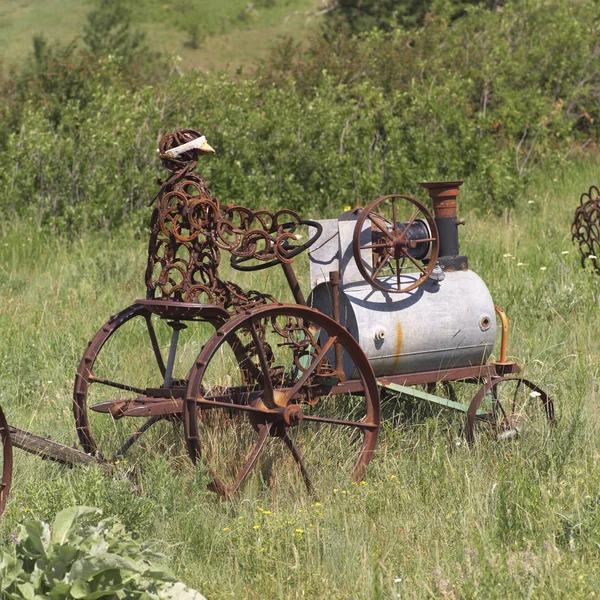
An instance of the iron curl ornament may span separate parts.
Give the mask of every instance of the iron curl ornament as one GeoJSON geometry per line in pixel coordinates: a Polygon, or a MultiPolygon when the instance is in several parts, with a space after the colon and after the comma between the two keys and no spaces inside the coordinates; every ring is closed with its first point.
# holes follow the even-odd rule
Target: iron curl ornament
{"type": "Polygon", "coordinates": [[[246,207],[230,204],[223,206],[211,193],[204,179],[194,171],[201,153],[214,153],[200,132],[190,129],[180,129],[162,138],[158,152],[163,165],[171,175],[161,184],[161,188],[154,200],[156,204],[151,220],[146,278],[147,298],[189,303],[215,304],[234,314],[245,308],[275,302],[272,296],[253,290],[245,291],[233,282],[223,280],[219,274],[222,250],[230,253],[230,266],[241,271],[254,271],[280,264],[288,264],[318,238],[322,229],[319,223],[303,220],[294,211],[283,209],[273,212],[263,209],[254,211],[246,207]],[[297,233],[299,225],[312,226],[316,233],[302,245],[293,243],[298,239],[297,233]]]}
{"type": "Polygon", "coordinates": [[[576,210],[574,220],[571,227],[572,241],[578,245],[581,255],[582,266],[585,266],[587,259],[591,262],[595,270],[600,274],[600,192],[598,186],[591,186],[589,190],[581,195],[580,200],[580,205],[576,210]]]}

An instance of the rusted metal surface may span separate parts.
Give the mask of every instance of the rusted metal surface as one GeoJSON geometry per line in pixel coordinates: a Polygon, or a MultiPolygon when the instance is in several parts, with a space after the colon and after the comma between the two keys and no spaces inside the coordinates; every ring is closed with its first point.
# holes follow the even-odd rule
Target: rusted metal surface
{"type": "Polygon", "coordinates": [[[211,410],[235,411],[250,418],[258,433],[253,449],[227,482],[212,464],[207,465],[212,476],[211,490],[226,495],[234,493],[245,479],[261,452],[268,437],[278,437],[282,439],[297,463],[307,486],[310,487],[310,478],[299,448],[294,444],[289,433],[289,428],[325,425],[333,425],[352,429],[363,437],[352,470],[355,479],[362,478],[375,450],[380,426],[379,394],[372,368],[357,342],[342,326],[318,311],[298,305],[278,304],[248,310],[227,322],[205,345],[191,370],[183,412],[184,429],[189,452],[195,462],[203,459],[203,442],[199,430],[202,413],[211,410]],[[242,388],[231,390],[226,400],[212,393],[205,380],[212,363],[220,360],[219,350],[238,336],[255,342],[257,351],[255,359],[258,369],[252,381],[242,388]],[[364,414],[348,419],[312,414],[311,407],[318,407],[321,396],[329,396],[336,381],[334,345],[340,344],[356,365],[358,387],[365,400],[364,414]],[[292,358],[282,367],[274,361],[276,346],[285,347],[292,358]]]}
{"type": "Polygon", "coordinates": [[[458,225],[465,222],[457,220],[457,198],[459,194],[459,189],[464,181],[450,181],[446,182],[422,182],[420,186],[426,188],[432,201],[435,220],[440,238],[439,261],[440,266],[446,271],[459,270],[466,270],[468,266],[468,260],[466,256],[460,254],[460,249],[458,231],[458,225]]]}
{"type": "Polygon", "coordinates": [[[277,264],[288,264],[317,239],[320,233],[320,226],[312,221],[304,221],[293,211],[285,209],[274,212],[263,210],[253,211],[245,207],[232,204],[223,206],[211,193],[204,179],[194,171],[202,149],[192,149],[175,159],[167,154],[170,150],[200,137],[201,133],[187,129],[162,137],[159,150],[163,166],[171,173],[155,198],[156,204],[151,220],[151,229],[146,276],[147,298],[189,303],[214,304],[234,313],[251,305],[256,306],[275,301],[271,295],[253,290],[245,291],[236,284],[219,278],[219,268],[222,250],[230,253],[232,267],[244,271],[264,269],[277,264]],[[316,228],[316,233],[303,244],[294,244],[296,231],[300,225],[310,225],[316,228]]]}
{"type": "Polygon", "coordinates": [[[36,435],[26,431],[11,426],[9,427],[13,447],[18,448],[47,460],[70,466],[83,465],[94,465],[109,468],[109,464],[97,457],[86,454],[75,448],[63,445],[49,438],[36,435]]]}
{"type": "Polygon", "coordinates": [[[443,182],[423,182],[419,184],[428,190],[429,195],[432,200],[434,213],[435,217],[440,218],[457,218],[457,197],[459,194],[459,187],[465,182],[461,181],[445,181],[443,182]]]}
{"type": "Polygon", "coordinates": [[[581,262],[584,267],[589,260],[595,270],[600,274],[600,193],[599,188],[595,186],[591,186],[589,190],[581,195],[580,200],[580,205],[576,210],[574,220],[571,227],[572,240],[578,246],[581,256],[581,262]]]}
{"type": "Polygon", "coordinates": [[[389,195],[378,198],[371,203],[360,213],[354,230],[353,243],[353,254],[358,268],[365,281],[379,290],[394,293],[404,293],[412,290],[428,279],[436,264],[439,247],[439,236],[435,222],[428,210],[420,202],[408,196],[398,195],[389,195]],[[402,204],[410,206],[412,214],[408,221],[399,221],[399,209],[402,204]],[[368,218],[371,223],[371,235],[369,239],[364,239],[364,224],[368,218]],[[371,251],[366,254],[373,260],[365,260],[364,250],[371,251]],[[380,277],[389,276],[385,284],[380,277]],[[420,262],[427,257],[427,264],[420,262]]]}
{"type": "MultiPolygon", "coordinates": [[[[11,482],[13,445],[45,458],[70,465],[91,463],[112,470],[112,463],[166,425],[182,426],[187,450],[194,464],[202,461],[211,477],[209,488],[228,497],[237,490],[273,443],[298,467],[294,471],[310,491],[313,486],[312,473],[321,468],[326,455],[341,459],[356,481],[362,479],[376,449],[381,423],[379,390],[386,387],[416,399],[467,412],[467,437],[472,441],[476,422],[483,421],[501,435],[509,436],[521,426],[522,414],[515,399],[507,403],[499,391],[506,384],[528,389],[534,405],[552,422],[555,409],[547,394],[527,380],[505,376],[519,371],[518,365],[506,360],[507,318],[499,308],[503,329],[500,362],[486,363],[495,337],[477,333],[477,344],[464,337],[471,321],[457,312],[455,322],[447,317],[452,307],[477,316],[477,331],[488,332],[494,323],[491,298],[489,315],[460,300],[471,294],[488,297],[487,287],[467,269],[466,257],[458,256],[456,201],[461,181],[424,183],[433,202],[435,218],[419,201],[404,195],[386,195],[337,219],[320,222],[303,219],[293,210],[254,210],[234,204],[221,204],[195,170],[200,156],[214,152],[200,132],[181,128],[161,139],[158,155],[169,174],[153,201],[145,281],[147,295],[110,318],[91,339],[76,372],[73,401],[76,429],[83,452],[8,426],[0,409],[0,441],[3,449],[0,488],[0,514],[4,508],[11,482]],[[228,254],[231,267],[240,271],[256,271],[280,264],[296,304],[281,304],[269,293],[245,289],[220,277],[222,254],[228,254]],[[451,353],[453,361],[409,363],[411,329],[431,338],[440,337],[441,325],[423,334],[431,313],[443,316],[453,342],[443,341],[444,348],[428,347],[412,354],[451,353]],[[318,241],[310,266],[314,306],[318,305],[317,291],[325,285],[329,308],[309,308],[292,265],[295,258],[318,241]],[[175,375],[180,334],[194,324],[204,333],[203,346],[185,377],[175,375]],[[395,329],[389,374],[376,380],[376,356],[368,350],[367,337],[384,349],[388,325],[395,329]],[[450,381],[483,385],[468,406],[458,401],[450,381]],[[364,324],[376,320],[377,329],[364,335],[345,322],[356,300],[365,310],[354,319],[364,324]],[[124,366],[149,360],[141,382],[133,380],[124,366]],[[427,315],[411,320],[409,309],[419,301],[427,315]],[[457,354],[475,346],[485,351],[471,360],[457,354]],[[171,334],[166,359],[158,325],[171,334]],[[114,448],[107,450],[98,439],[108,431],[114,448]],[[431,395],[440,382],[450,400],[431,395]],[[404,321],[383,318],[388,312],[404,313],[404,321]],[[465,285],[460,294],[451,286],[456,277],[465,285]],[[428,392],[412,391],[407,386],[428,385],[428,392]],[[410,292],[419,291],[390,301],[388,295],[410,292]],[[103,372],[102,365],[113,364],[114,374],[103,372]],[[452,301],[441,302],[444,289],[452,301]],[[212,326],[207,340],[205,324],[212,326]],[[119,427],[132,422],[131,429],[119,427]]],[[[572,234],[590,256],[598,242],[598,189],[592,188],[578,211],[572,234]]]]}

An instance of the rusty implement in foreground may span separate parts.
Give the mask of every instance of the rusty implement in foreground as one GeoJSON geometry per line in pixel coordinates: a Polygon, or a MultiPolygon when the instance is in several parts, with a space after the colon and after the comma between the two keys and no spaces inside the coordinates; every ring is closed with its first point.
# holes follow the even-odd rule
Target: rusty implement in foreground
{"type": "Polygon", "coordinates": [[[589,190],[581,195],[580,200],[580,205],[576,210],[574,220],[571,227],[572,240],[578,247],[580,251],[582,266],[585,266],[589,260],[596,272],[600,273],[600,192],[598,186],[591,186],[589,190]]]}
{"type": "MultiPolygon", "coordinates": [[[[415,198],[392,194],[343,213],[338,219],[306,220],[292,210],[267,211],[220,203],[194,169],[201,155],[214,152],[200,132],[179,129],[161,140],[158,153],[169,174],[154,200],[146,277],[147,295],[108,320],[90,341],[76,373],[73,401],[76,430],[86,457],[107,465],[122,457],[141,458],[145,452],[169,452],[182,428],[186,451],[193,463],[201,464],[210,478],[209,489],[226,496],[235,492],[259,462],[262,476],[277,484],[278,473],[293,474],[310,489],[314,473],[321,471],[323,460],[360,481],[376,450],[381,424],[380,398],[404,397],[464,413],[467,440],[473,441],[479,425],[501,439],[517,436],[528,421],[554,421],[554,404],[545,392],[519,375],[519,365],[507,360],[508,321],[459,249],[456,201],[462,181],[422,183],[433,204],[433,213],[415,198]],[[227,253],[232,271],[262,271],[278,265],[283,271],[294,303],[283,303],[264,291],[247,290],[222,276],[221,256],[227,253]],[[303,294],[292,264],[303,251],[310,250],[310,295],[303,294]],[[497,316],[502,328],[500,361],[488,362],[496,337],[497,316]],[[457,387],[477,386],[465,396],[457,387]]],[[[5,475],[4,500],[10,483],[11,430],[4,424],[5,475]]],[[[268,272],[259,278],[268,283],[268,272]]]]}

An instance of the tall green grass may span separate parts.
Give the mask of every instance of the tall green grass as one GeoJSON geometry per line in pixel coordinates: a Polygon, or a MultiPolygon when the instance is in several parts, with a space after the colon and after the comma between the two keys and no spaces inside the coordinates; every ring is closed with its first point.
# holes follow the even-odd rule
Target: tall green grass
{"type": "MultiPolygon", "coordinates": [[[[182,453],[151,452],[128,473],[127,463],[110,479],[96,469],[67,469],[17,451],[12,495],[0,526],[2,543],[8,545],[17,523],[30,513],[47,519],[69,504],[99,505],[166,552],[178,576],[210,598],[388,598],[575,598],[592,598],[600,592],[600,488],[598,382],[600,347],[599,278],[580,264],[576,249],[570,244],[570,224],[580,193],[598,181],[598,162],[589,160],[566,172],[545,173],[502,217],[467,214],[461,249],[468,254],[471,268],[485,280],[496,303],[505,309],[510,320],[509,355],[523,363],[526,375],[553,395],[559,423],[551,432],[537,427],[515,442],[501,444],[483,435],[471,449],[460,435],[461,417],[445,411],[421,410],[411,416],[405,406],[388,401],[381,442],[363,485],[353,485],[347,475],[332,468],[337,461],[322,455],[319,498],[308,495],[286,460],[254,472],[240,494],[227,502],[206,491],[206,473],[192,467],[182,453]]],[[[70,402],[74,372],[88,340],[109,316],[144,295],[145,237],[122,231],[69,239],[38,231],[32,220],[3,225],[0,249],[0,401],[11,423],[69,444],[77,443],[70,402]]],[[[275,269],[239,282],[268,291],[288,301],[283,279],[275,269]]],[[[298,268],[306,285],[306,263],[298,268]]]]}

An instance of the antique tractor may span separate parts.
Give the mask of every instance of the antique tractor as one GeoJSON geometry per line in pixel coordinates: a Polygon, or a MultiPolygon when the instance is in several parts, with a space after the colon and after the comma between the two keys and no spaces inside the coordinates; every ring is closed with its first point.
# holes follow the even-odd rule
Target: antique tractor
{"type": "Polygon", "coordinates": [[[552,422],[555,408],[546,393],[528,380],[514,376],[520,367],[506,360],[507,322],[481,279],[468,268],[468,259],[459,252],[456,205],[460,182],[423,183],[433,202],[433,214],[416,199],[399,195],[383,196],[364,207],[347,211],[337,219],[307,220],[290,210],[268,211],[220,204],[194,169],[201,154],[214,152],[201,134],[192,130],[179,130],[161,139],[159,155],[169,174],[155,199],[146,272],[147,295],[109,319],[88,344],[76,374],[73,405],[78,437],[87,457],[109,464],[124,458],[133,461],[151,448],[162,453],[175,444],[181,424],[190,460],[204,465],[212,490],[227,496],[236,491],[262,453],[270,475],[293,472],[311,488],[311,473],[319,472],[324,460],[360,480],[375,452],[381,425],[380,392],[408,397],[464,412],[466,437],[472,442],[478,423],[500,437],[513,437],[527,421],[539,415],[552,422]],[[270,285],[276,285],[266,269],[280,265],[295,303],[279,303],[272,294],[246,289],[222,276],[224,271],[245,273],[270,285]],[[305,298],[292,265],[304,250],[309,250],[311,294],[305,298]],[[479,385],[467,402],[458,399],[453,385],[459,381],[479,385]],[[488,362],[496,338],[496,314],[502,323],[500,361],[488,362]],[[230,256],[228,267],[220,264],[224,253],[230,256]],[[437,385],[449,396],[436,396],[437,385]]]}

